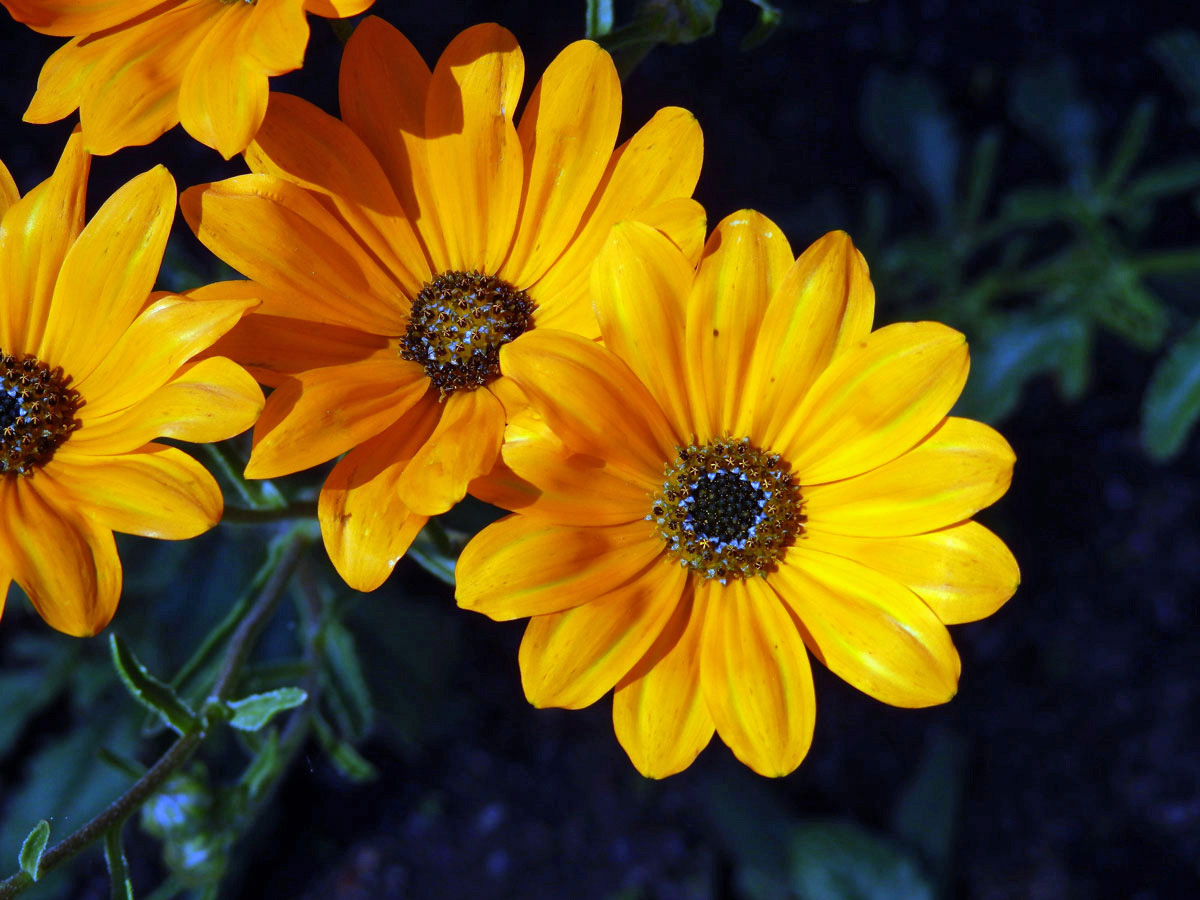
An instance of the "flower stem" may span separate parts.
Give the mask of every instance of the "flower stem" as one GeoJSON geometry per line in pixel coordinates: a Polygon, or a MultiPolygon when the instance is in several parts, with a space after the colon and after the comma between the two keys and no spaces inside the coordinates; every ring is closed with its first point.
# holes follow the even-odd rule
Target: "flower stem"
{"type": "Polygon", "coordinates": [[[309,518],[315,518],[317,514],[317,503],[313,501],[291,503],[286,506],[278,508],[256,508],[226,507],[222,519],[222,523],[241,524],[257,524],[277,522],[290,519],[309,518]]]}

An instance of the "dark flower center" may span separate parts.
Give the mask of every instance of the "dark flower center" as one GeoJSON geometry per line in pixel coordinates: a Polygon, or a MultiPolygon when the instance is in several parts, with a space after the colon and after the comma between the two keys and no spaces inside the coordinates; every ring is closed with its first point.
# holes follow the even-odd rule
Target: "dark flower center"
{"type": "Polygon", "coordinates": [[[51,370],[47,364],[30,355],[19,359],[0,350],[0,475],[26,475],[52,458],[56,450],[79,425],[74,415],[82,404],[78,392],[68,387],[70,380],[59,367],[51,370]]]}
{"type": "Polygon", "coordinates": [[[501,347],[532,328],[535,305],[528,295],[494,276],[473,272],[448,271],[438,275],[425,285],[412,303],[410,320],[398,351],[402,358],[422,365],[427,375],[443,396],[458,390],[473,390],[495,380],[500,374],[499,353],[501,347]]]}
{"type": "Polygon", "coordinates": [[[702,445],[679,448],[677,459],[666,467],[662,489],[654,495],[651,515],[646,518],[655,523],[657,533],[680,562],[705,578],[715,578],[725,584],[729,578],[745,578],[772,572],[783,553],[804,531],[803,501],[786,462],[776,454],[766,454],[746,440],[718,439],[702,445]]]}

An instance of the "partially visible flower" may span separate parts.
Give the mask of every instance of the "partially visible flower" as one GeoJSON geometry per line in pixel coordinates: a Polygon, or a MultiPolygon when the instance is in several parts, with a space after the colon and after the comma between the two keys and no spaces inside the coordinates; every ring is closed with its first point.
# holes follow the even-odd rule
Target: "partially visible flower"
{"type": "Polygon", "coordinates": [[[697,270],[660,234],[638,223],[618,224],[591,275],[604,346],[547,329],[503,349],[502,364],[533,405],[510,424],[502,456],[513,476],[490,499],[518,512],[482,530],[466,547],[457,565],[458,604],[500,620],[531,616],[518,657],[526,696],[535,706],[584,707],[615,688],[613,714],[618,738],[641,773],[658,778],[686,769],[716,731],[739,759],[762,775],[790,773],[808,753],[816,715],[809,652],[846,681],[885,703],[915,708],[948,701],[955,693],[961,664],[945,625],[993,613],[1017,588],[1018,567],[1002,541],[970,517],[1008,489],[1014,457],[1004,438],[984,424],[946,415],[965,384],[969,359],[963,335],[932,322],[896,324],[871,332],[875,298],[865,262],[842,232],[825,235],[796,260],[781,230],[757,213],[743,210],[715,229],[697,270]]]}
{"type": "Polygon", "coordinates": [[[342,577],[359,591],[380,586],[427,519],[462,500],[471,481],[493,470],[514,388],[502,374],[499,350],[543,328],[565,329],[590,340],[600,335],[588,292],[589,268],[616,220],[651,222],[698,259],[705,231],[704,211],[690,198],[701,164],[701,134],[695,118],[683,109],[665,108],[614,151],[621,113],[620,82],[608,53],[589,40],[571,44],[550,64],[514,126],[524,74],[523,56],[512,34],[495,24],[473,26],[451,41],[432,73],[409,42],[390,25],[368,17],[348,41],[340,72],[341,121],[293,96],[274,94],[262,129],[245,154],[253,174],[186,190],[180,203],[191,228],[214,253],[254,281],[210,285],[203,297],[260,297],[264,303],[218,346],[275,389],[256,428],[247,477],[275,477],[311,467],[346,453],[321,488],[319,513],[326,549],[342,577]]]}
{"type": "Polygon", "coordinates": [[[116,531],[166,539],[190,538],[214,526],[223,512],[222,494],[210,473],[182,451],[153,441],[157,436],[204,442],[225,439],[249,428],[263,407],[262,391],[244,369],[222,357],[189,362],[234,325],[255,300],[200,302],[152,290],[174,215],[176,192],[171,176],[161,165],[131,180],[112,195],[84,227],[84,206],[89,160],[76,131],[52,176],[21,199],[6,169],[0,164],[0,437],[0,612],[11,581],[21,586],[45,621],[60,631],[79,636],[96,634],[111,620],[121,592],[122,572],[112,533],[116,531]]]}
{"type": "Polygon", "coordinates": [[[0,0],[15,19],[44,34],[73,38],[50,57],[39,76],[38,88],[23,119],[36,123],[56,122],[79,108],[85,151],[107,155],[124,147],[148,144],[179,122],[197,140],[219,151],[227,159],[243,150],[261,125],[268,102],[268,77],[301,68],[309,35],[306,13],[340,19],[362,13],[374,0],[77,0],[0,0]]]}

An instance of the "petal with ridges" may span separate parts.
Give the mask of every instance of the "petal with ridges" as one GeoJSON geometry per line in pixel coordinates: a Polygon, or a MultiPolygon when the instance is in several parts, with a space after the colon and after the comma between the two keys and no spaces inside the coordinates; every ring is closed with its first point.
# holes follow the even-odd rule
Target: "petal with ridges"
{"type": "Polygon", "coordinates": [[[7,167],[0,160],[0,218],[14,204],[18,202],[20,198],[19,191],[7,167]]]}
{"type": "Polygon", "coordinates": [[[305,0],[278,0],[272,3],[255,3],[250,16],[243,27],[242,38],[244,51],[251,53],[266,75],[279,75],[301,68],[309,38],[309,29],[305,7],[305,0]]]}
{"type": "Polygon", "coordinates": [[[91,82],[93,72],[104,56],[110,42],[82,37],[76,37],[56,50],[47,60],[38,75],[37,89],[22,117],[23,121],[38,124],[45,124],[63,119],[78,109],[91,82]]]}
{"type": "Polygon", "coordinates": [[[739,760],[761,775],[772,777],[786,776],[800,764],[810,748],[815,722],[815,694],[807,652],[799,631],[781,600],[764,581],[757,579],[750,580],[732,579],[726,586],[710,580],[696,585],[696,595],[704,622],[701,644],[700,676],[703,693],[718,734],[739,760]]]}
{"type": "Polygon", "coordinates": [[[665,201],[637,214],[636,220],[657,229],[669,238],[681,252],[691,268],[695,269],[702,256],[707,230],[707,219],[705,210],[699,202],[689,197],[680,197],[665,201]]]}
{"type": "Polygon", "coordinates": [[[111,28],[134,19],[161,4],[163,0],[7,0],[4,4],[15,20],[24,23],[40,33],[59,36],[67,36],[91,34],[111,28]]]}
{"type": "Polygon", "coordinates": [[[913,592],[896,581],[857,562],[809,549],[802,542],[789,550],[769,582],[801,621],[806,641],[816,657],[846,682],[886,704],[914,708],[945,703],[955,695],[960,668],[959,656],[943,623],[913,592]]]}

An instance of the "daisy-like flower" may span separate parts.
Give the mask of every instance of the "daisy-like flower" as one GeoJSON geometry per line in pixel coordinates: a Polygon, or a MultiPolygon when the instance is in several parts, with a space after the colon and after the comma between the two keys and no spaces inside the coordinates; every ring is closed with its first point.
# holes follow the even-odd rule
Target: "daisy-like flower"
{"type": "Polygon", "coordinates": [[[659,233],[634,222],[618,224],[592,272],[592,288],[605,346],[546,329],[502,350],[504,370],[527,393],[532,409],[513,418],[502,453],[512,476],[490,498],[518,513],[485,528],[468,544],[457,565],[457,602],[499,620],[531,616],[518,657],[526,696],[535,706],[585,707],[613,688],[615,732],[638,770],[658,778],[686,769],[716,731],[740,760],[762,775],[784,776],[802,762],[811,742],[816,712],[809,653],[851,684],[885,703],[915,708],[948,701],[956,691],[960,662],[945,625],[990,615],[1014,592],[1018,568],[1002,541],[969,518],[1006,491],[1015,457],[1003,437],[984,424],[947,415],[968,375],[964,336],[937,323],[902,323],[871,331],[874,297],[865,262],[843,232],[826,235],[796,260],[779,228],[759,214],[743,210],[715,229],[697,270],[659,233]]]}
{"type": "Polygon", "coordinates": [[[494,24],[471,27],[452,41],[431,73],[410,43],[390,25],[369,17],[347,43],[340,74],[340,120],[295,97],[274,94],[263,128],[245,154],[253,174],[190,189],[181,197],[184,215],[202,242],[251,281],[210,285],[198,297],[259,297],[263,304],[218,346],[275,389],[256,428],[247,477],[276,477],[311,467],[346,453],[322,486],[318,511],[327,551],[344,580],[361,591],[380,586],[430,515],[448,511],[497,460],[513,388],[501,371],[499,350],[545,328],[564,329],[590,341],[600,335],[588,292],[588,271],[615,221],[634,218],[663,230],[694,259],[703,247],[704,212],[690,197],[700,171],[701,135],[694,117],[682,109],[664,108],[614,152],[622,105],[619,80],[608,54],[589,40],[570,45],[550,65],[513,126],[524,73],[521,51],[511,33],[494,24]]]}
{"type": "Polygon", "coordinates": [[[189,361],[234,325],[254,301],[236,300],[203,303],[152,291],[174,215],[176,192],[172,178],[162,166],[138,176],[115,192],[84,227],[84,206],[89,159],[76,132],[51,177],[20,199],[8,171],[0,164],[0,454],[0,612],[12,580],[23,589],[46,622],[60,631],[79,636],[97,634],[112,618],[121,592],[122,574],[113,531],[169,539],[190,538],[215,526],[223,511],[222,495],[210,473],[182,451],[153,441],[157,436],[203,442],[225,439],[249,428],[263,407],[262,391],[247,372],[226,358],[189,361]]]}
{"type": "Polygon", "coordinates": [[[72,38],[49,58],[40,75],[37,90],[23,118],[28,122],[45,123],[60,120],[79,108],[85,149],[94,154],[110,154],[124,147],[148,144],[179,122],[191,136],[229,158],[245,148],[263,120],[268,100],[268,77],[300,69],[309,37],[308,12],[331,19],[361,14],[374,0],[37,0],[0,0],[14,18],[41,33],[72,38]]]}

